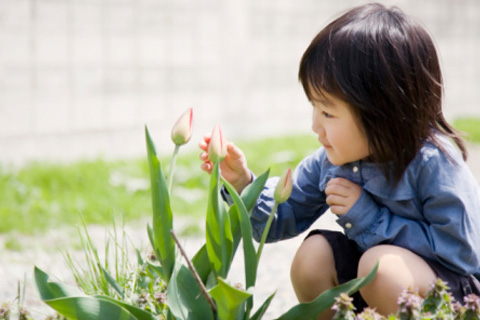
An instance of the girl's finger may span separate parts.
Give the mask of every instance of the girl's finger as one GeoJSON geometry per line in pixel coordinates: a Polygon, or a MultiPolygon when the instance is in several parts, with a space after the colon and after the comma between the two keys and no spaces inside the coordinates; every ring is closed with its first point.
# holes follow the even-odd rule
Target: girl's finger
{"type": "Polygon", "coordinates": [[[334,195],[331,195],[327,196],[326,202],[330,207],[335,206],[344,206],[345,204],[345,198],[341,196],[333,194],[334,195]]]}
{"type": "Polygon", "coordinates": [[[325,193],[328,195],[336,195],[346,197],[349,195],[349,189],[346,187],[342,185],[338,184],[327,184],[327,186],[325,190],[325,193]]]}
{"type": "Polygon", "coordinates": [[[208,154],[207,152],[204,152],[200,153],[200,160],[204,161],[205,162],[209,161],[208,154]]]}
{"type": "Polygon", "coordinates": [[[208,150],[208,144],[205,140],[201,140],[198,145],[201,150],[206,151],[208,150]]]}
{"type": "Polygon", "coordinates": [[[335,206],[330,206],[330,211],[335,214],[338,215],[343,215],[347,213],[347,211],[345,207],[341,206],[333,205],[335,206]]]}
{"type": "Polygon", "coordinates": [[[202,163],[201,168],[204,171],[210,174],[212,170],[212,167],[210,163],[204,162],[206,163],[202,163]]]}
{"type": "Polygon", "coordinates": [[[242,151],[231,142],[228,142],[227,145],[227,153],[230,158],[234,159],[238,159],[244,156],[242,151]]]}

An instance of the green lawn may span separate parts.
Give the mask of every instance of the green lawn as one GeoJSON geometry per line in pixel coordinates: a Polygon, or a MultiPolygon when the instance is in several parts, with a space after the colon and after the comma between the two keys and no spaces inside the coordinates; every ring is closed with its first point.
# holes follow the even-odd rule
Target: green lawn
{"type": "MultiPolygon", "coordinates": [[[[48,229],[62,226],[80,224],[81,215],[87,223],[111,224],[114,217],[116,221],[127,221],[150,216],[151,212],[148,165],[145,157],[137,160],[121,161],[105,161],[100,159],[93,161],[81,161],[67,164],[35,163],[27,165],[16,172],[0,167],[0,233],[15,231],[23,233],[43,233],[48,229]]],[[[246,152],[250,168],[257,174],[262,174],[271,164],[272,174],[280,175],[287,167],[293,168],[299,160],[319,146],[313,135],[304,135],[254,141],[245,141],[236,143],[246,152]]],[[[205,196],[209,181],[208,175],[200,170],[199,149],[188,153],[181,151],[176,168],[172,202],[172,207],[176,215],[191,215],[202,216],[206,210],[205,196]]],[[[169,159],[164,159],[163,168],[167,170],[169,159]]]]}
{"type": "Polygon", "coordinates": [[[463,131],[466,135],[465,137],[467,141],[471,142],[472,143],[480,143],[480,119],[476,118],[470,118],[464,117],[466,118],[459,118],[454,121],[453,124],[458,130],[463,131]]]}
{"type": "MultiPolygon", "coordinates": [[[[42,233],[51,228],[80,223],[80,215],[88,223],[111,224],[114,217],[118,222],[125,218],[125,222],[151,216],[151,202],[146,157],[137,160],[121,161],[106,161],[99,159],[95,161],[81,161],[68,164],[34,163],[27,165],[18,171],[9,170],[0,166],[0,233],[15,231],[23,233],[42,233]]],[[[272,175],[279,175],[289,167],[293,169],[301,159],[320,146],[314,134],[263,139],[255,141],[236,141],[237,145],[243,149],[247,157],[249,166],[255,174],[261,174],[270,167],[272,175]]],[[[208,175],[200,170],[199,149],[188,153],[181,151],[176,170],[172,201],[172,207],[175,215],[187,215],[202,216],[206,210],[205,192],[209,182],[208,175]]],[[[480,119],[464,118],[453,122],[455,127],[467,133],[467,141],[474,143],[480,143],[480,119]]],[[[163,168],[168,168],[168,159],[164,159],[163,168]]]]}

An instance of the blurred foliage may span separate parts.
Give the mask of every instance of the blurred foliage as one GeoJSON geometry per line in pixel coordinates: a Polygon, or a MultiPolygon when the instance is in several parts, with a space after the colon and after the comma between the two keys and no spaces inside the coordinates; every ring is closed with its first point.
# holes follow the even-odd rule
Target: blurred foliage
{"type": "Polygon", "coordinates": [[[466,140],[472,143],[480,143],[480,120],[479,118],[471,117],[467,117],[463,118],[459,118],[457,119],[453,122],[453,126],[466,134],[465,139],[466,137],[466,140]]]}
{"type": "MultiPolygon", "coordinates": [[[[123,219],[127,222],[135,219],[149,217],[151,212],[148,165],[143,157],[137,160],[108,161],[100,159],[93,161],[80,161],[66,164],[38,162],[29,164],[17,170],[0,167],[0,233],[15,231],[23,233],[44,233],[47,229],[69,225],[81,224],[81,215],[87,224],[93,223],[109,225],[114,217],[123,219]]],[[[255,141],[241,141],[236,143],[245,151],[251,170],[258,175],[271,166],[273,175],[279,175],[288,167],[294,168],[303,157],[320,146],[313,135],[293,136],[272,138],[255,141]]],[[[208,175],[200,170],[199,149],[186,153],[180,152],[177,165],[172,203],[174,214],[202,216],[206,213],[206,203],[205,199],[209,181],[208,175]]],[[[170,155],[162,154],[166,159],[162,160],[166,170],[170,155]]]]}

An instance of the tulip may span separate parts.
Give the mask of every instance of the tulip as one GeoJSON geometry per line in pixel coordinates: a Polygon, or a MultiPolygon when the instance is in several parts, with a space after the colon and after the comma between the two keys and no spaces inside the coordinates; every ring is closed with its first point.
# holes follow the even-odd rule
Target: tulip
{"type": "Polygon", "coordinates": [[[214,128],[212,132],[208,150],[209,159],[214,163],[218,160],[218,161],[222,161],[225,157],[227,153],[227,143],[221,129],[218,123],[214,128]]]}
{"type": "Polygon", "coordinates": [[[185,144],[190,140],[192,132],[193,116],[193,109],[189,107],[180,117],[174,125],[171,132],[171,138],[175,145],[175,147],[172,158],[169,171],[168,178],[168,188],[170,194],[171,192],[174,172],[178,153],[181,146],[185,144]]]}
{"type": "Polygon", "coordinates": [[[257,255],[257,261],[259,261],[261,256],[264,244],[265,243],[276,211],[277,211],[278,205],[286,201],[290,197],[292,190],[292,185],[291,170],[289,167],[280,178],[278,182],[274,191],[274,199],[275,201],[269,216],[262,234],[261,240],[258,248],[257,255]]]}
{"type": "Polygon", "coordinates": [[[289,168],[288,170],[284,172],[277,184],[274,193],[274,198],[276,202],[280,204],[281,203],[285,202],[290,196],[292,189],[291,169],[289,168]]]}
{"type": "Polygon", "coordinates": [[[189,108],[179,117],[177,121],[174,125],[171,132],[171,138],[175,145],[181,145],[185,144],[190,140],[192,131],[193,119],[193,109],[189,108]]]}

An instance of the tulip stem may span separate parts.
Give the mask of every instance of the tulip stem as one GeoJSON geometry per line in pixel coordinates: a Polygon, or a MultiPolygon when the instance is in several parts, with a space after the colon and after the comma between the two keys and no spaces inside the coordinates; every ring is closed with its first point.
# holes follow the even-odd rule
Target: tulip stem
{"type": "Polygon", "coordinates": [[[173,179],[174,174],[175,166],[177,159],[178,154],[180,147],[180,145],[175,145],[175,148],[172,157],[169,170],[168,181],[168,188],[169,194],[171,194],[173,179]]]}
{"type": "Polygon", "coordinates": [[[263,247],[270,229],[273,219],[274,216],[278,206],[278,202],[276,200],[275,203],[273,207],[269,217],[266,223],[259,246],[257,253],[257,265],[258,263],[263,250],[263,247]]]}
{"type": "Polygon", "coordinates": [[[178,239],[175,234],[173,230],[170,231],[170,232],[175,242],[179,249],[180,253],[183,257],[187,263],[187,265],[198,285],[202,293],[203,294],[210,305],[212,309],[215,313],[217,312],[217,308],[211,296],[209,295],[207,290],[196,270],[192,263],[186,254],[178,239]]]}

